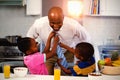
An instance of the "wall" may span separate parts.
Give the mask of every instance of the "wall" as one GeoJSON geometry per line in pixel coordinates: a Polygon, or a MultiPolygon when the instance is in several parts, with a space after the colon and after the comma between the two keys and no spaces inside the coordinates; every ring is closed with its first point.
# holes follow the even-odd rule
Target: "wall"
{"type": "MultiPolygon", "coordinates": [[[[17,35],[26,36],[26,34],[30,26],[33,24],[34,20],[41,17],[41,15],[39,16],[27,16],[26,13],[26,7],[24,6],[25,7],[21,6],[0,6],[0,38],[2,38],[6,36],[7,35],[17,35]]],[[[57,0],[59,1],[53,0],[42,0],[42,16],[46,16],[49,9],[50,8],[53,6],[57,6],[56,5],[62,8],[63,0],[57,0]]]]}
{"type": "MultiPolygon", "coordinates": [[[[19,35],[26,36],[26,34],[30,26],[33,24],[34,20],[40,17],[41,17],[41,16],[27,16],[25,11],[25,5],[24,7],[16,6],[0,6],[0,38],[3,37],[5,37],[7,35],[19,35]]],[[[117,40],[119,35],[120,35],[120,25],[119,27],[120,23],[120,15],[118,18],[117,16],[113,17],[108,16],[106,17],[100,16],[94,17],[96,16],[86,16],[85,18],[84,16],[83,23],[85,24],[83,24],[89,32],[92,37],[94,43],[97,44],[103,44],[103,42],[107,39],[112,39],[110,38],[117,40]]],[[[43,16],[46,16],[49,9],[50,8],[53,6],[57,6],[56,5],[62,8],[63,8],[64,14],[67,15],[67,9],[66,11],[67,7],[66,8],[67,4],[67,0],[42,0],[42,15],[43,16]]]]}
{"type": "Polygon", "coordinates": [[[27,16],[25,13],[25,7],[19,6],[0,6],[0,37],[5,37],[7,35],[20,35],[25,36],[28,29],[32,24],[35,19],[39,17],[40,16],[27,16]]]}
{"type": "Polygon", "coordinates": [[[93,43],[97,45],[101,45],[102,43],[102,45],[107,44],[119,44],[120,46],[120,41],[119,39],[120,35],[120,30],[119,32],[120,28],[120,16],[86,16],[85,18],[84,16],[83,24],[85,28],[86,26],[86,28],[89,32],[92,38],[93,43]]]}
{"type": "Polygon", "coordinates": [[[95,15],[91,15],[91,0],[84,0],[85,4],[84,3],[85,7],[84,12],[85,15],[83,20],[83,24],[89,32],[92,38],[94,44],[98,45],[105,44],[119,44],[120,46],[120,40],[118,40],[120,37],[120,25],[119,27],[120,23],[120,7],[118,5],[120,4],[118,4],[120,0],[100,0],[100,14],[95,15]]]}
{"type": "Polygon", "coordinates": [[[66,0],[56,0],[58,1],[54,0],[41,0],[43,1],[42,5],[43,9],[42,11],[43,15],[41,16],[46,16],[49,9],[53,6],[58,6],[62,8],[63,8],[63,1],[65,2],[66,0]]]}

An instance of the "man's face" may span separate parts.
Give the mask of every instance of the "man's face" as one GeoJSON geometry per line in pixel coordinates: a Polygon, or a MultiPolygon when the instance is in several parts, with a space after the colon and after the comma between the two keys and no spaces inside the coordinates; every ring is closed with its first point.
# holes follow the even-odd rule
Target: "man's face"
{"type": "Polygon", "coordinates": [[[50,16],[49,17],[49,24],[54,31],[59,31],[63,24],[63,17],[54,15],[50,16]]]}

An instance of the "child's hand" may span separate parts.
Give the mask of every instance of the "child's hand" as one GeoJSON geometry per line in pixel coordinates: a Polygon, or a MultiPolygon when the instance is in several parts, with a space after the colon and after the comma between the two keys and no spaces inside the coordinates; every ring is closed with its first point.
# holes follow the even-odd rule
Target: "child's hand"
{"type": "Polygon", "coordinates": [[[58,59],[57,58],[57,62],[60,67],[62,59],[62,58],[58,59]]]}
{"type": "Polygon", "coordinates": [[[57,34],[54,38],[54,42],[57,43],[59,42],[59,38],[57,34]]]}
{"type": "Polygon", "coordinates": [[[54,37],[56,34],[53,30],[49,35],[50,38],[54,37]]]}
{"type": "Polygon", "coordinates": [[[60,42],[60,44],[59,42],[60,47],[64,47],[64,44],[60,42]]]}

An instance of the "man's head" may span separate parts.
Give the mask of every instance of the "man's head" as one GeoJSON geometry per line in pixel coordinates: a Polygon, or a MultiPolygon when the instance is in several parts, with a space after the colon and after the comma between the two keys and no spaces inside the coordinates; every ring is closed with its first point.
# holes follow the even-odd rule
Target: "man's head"
{"type": "Polygon", "coordinates": [[[49,10],[48,14],[49,24],[54,31],[59,31],[63,24],[64,17],[62,9],[59,7],[53,7],[49,10]]]}

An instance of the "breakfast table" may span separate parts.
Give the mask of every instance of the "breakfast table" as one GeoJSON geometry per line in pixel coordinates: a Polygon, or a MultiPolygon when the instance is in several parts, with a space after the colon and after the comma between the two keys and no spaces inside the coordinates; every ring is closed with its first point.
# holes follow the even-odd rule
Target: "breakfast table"
{"type": "MultiPolygon", "coordinates": [[[[6,79],[4,78],[4,74],[2,73],[0,73],[0,80],[54,80],[54,76],[52,75],[32,75],[28,74],[24,77],[19,77],[15,76],[12,72],[10,75],[10,78],[6,79]]],[[[84,77],[78,76],[77,77],[73,76],[60,76],[60,80],[89,80],[88,77],[84,77]]],[[[120,75],[106,75],[102,74],[102,80],[120,80],[120,75]]],[[[99,78],[95,80],[101,80],[99,78]]]]}

